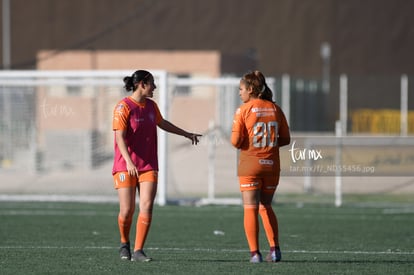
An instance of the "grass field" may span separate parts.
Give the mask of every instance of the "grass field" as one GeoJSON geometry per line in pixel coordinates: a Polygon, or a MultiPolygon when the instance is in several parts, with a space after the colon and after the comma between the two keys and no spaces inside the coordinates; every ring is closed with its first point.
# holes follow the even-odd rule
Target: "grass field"
{"type": "MultiPolygon", "coordinates": [[[[0,274],[210,274],[414,274],[414,204],[397,202],[388,205],[382,204],[362,205],[356,202],[336,209],[332,205],[279,203],[275,205],[279,220],[281,245],[283,256],[282,262],[274,264],[268,263],[250,264],[247,246],[242,225],[242,208],[238,206],[205,206],[201,207],[179,206],[156,207],[151,230],[146,243],[146,253],[155,259],[149,263],[140,263],[119,261],[118,254],[117,204],[64,203],[60,202],[0,202],[0,274]],[[214,234],[215,230],[221,231],[225,234],[214,234]]],[[[261,230],[261,245],[263,253],[267,252],[268,247],[261,230]]]]}

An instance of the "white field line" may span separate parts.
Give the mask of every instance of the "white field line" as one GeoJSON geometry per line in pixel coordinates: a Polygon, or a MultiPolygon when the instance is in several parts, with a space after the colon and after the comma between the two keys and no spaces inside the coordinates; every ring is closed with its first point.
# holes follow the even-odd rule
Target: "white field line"
{"type": "Polygon", "coordinates": [[[39,210],[41,209],[35,210],[16,210],[10,209],[12,210],[0,210],[0,216],[117,216],[117,212],[101,211],[75,210],[39,210]]]}
{"type": "Polygon", "coordinates": [[[0,201],[26,202],[76,202],[99,203],[103,203],[114,202],[112,203],[118,202],[118,196],[114,193],[115,195],[111,196],[99,195],[52,195],[54,194],[48,195],[16,195],[6,194],[0,195],[0,201]]]}
{"type": "MultiPolygon", "coordinates": [[[[370,255],[414,255],[414,251],[343,251],[321,250],[311,251],[313,250],[283,250],[283,253],[294,254],[352,254],[359,255],[357,254],[370,255]]],[[[73,249],[100,250],[117,250],[119,247],[103,246],[87,246],[83,247],[77,246],[0,246],[0,250],[14,250],[37,249],[42,250],[73,249]]],[[[204,248],[169,248],[149,247],[145,250],[171,251],[186,252],[192,252],[229,253],[245,253],[249,250],[237,249],[226,249],[204,248]]]]}
{"type": "Polygon", "coordinates": [[[411,208],[406,207],[408,208],[399,208],[385,209],[382,211],[384,215],[385,214],[393,215],[396,214],[414,214],[414,208],[410,207],[411,208]]]}

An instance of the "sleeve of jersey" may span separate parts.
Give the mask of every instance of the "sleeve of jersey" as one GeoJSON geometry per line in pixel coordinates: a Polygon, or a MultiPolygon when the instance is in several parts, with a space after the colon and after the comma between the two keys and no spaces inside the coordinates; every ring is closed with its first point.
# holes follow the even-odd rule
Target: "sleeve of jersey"
{"type": "Polygon", "coordinates": [[[128,106],[125,102],[121,101],[121,102],[117,104],[114,110],[113,115],[113,123],[112,121],[113,126],[113,130],[126,130],[127,128],[127,124],[129,113],[130,111],[128,106]]]}
{"type": "Polygon", "coordinates": [[[243,124],[241,110],[242,109],[238,108],[234,116],[232,128],[231,138],[231,142],[234,147],[239,148],[240,148],[243,142],[243,124]]]}
{"type": "Polygon", "coordinates": [[[163,118],[159,109],[156,103],[154,101],[154,105],[156,114],[156,124],[158,125],[163,119],[163,118]]]}

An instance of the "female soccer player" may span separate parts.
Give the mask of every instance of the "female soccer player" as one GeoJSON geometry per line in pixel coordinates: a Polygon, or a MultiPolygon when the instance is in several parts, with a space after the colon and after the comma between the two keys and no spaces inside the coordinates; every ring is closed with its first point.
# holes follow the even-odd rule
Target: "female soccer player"
{"type": "Polygon", "coordinates": [[[198,142],[201,135],[187,132],[171,123],[163,118],[155,102],[151,99],[156,88],[153,76],[150,72],[143,70],[137,70],[130,76],[124,77],[125,88],[127,92],[132,92],[132,95],[121,100],[116,106],[113,113],[113,128],[115,135],[113,174],[115,188],[118,192],[120,210],[118,217],[118,222],[121,240],[120,255],[121,259],[146,262],[153,260],[144,253],[143,248],[151,223],[153,206],[157,188],[158,161],[157,156],[157,126],[168,132],[183,136],[191,140],[195,146],[198,142]],[[139,194],[139,212],[137,221],[134,251],[131,256],[129,234],[135,209],[135,199],[137,189],[139,194]]]}
{"type": "Polygon", "coordinates": [[[280,107],[272,101],[272,92],[266,83],[265,78],[261,72],[255,71],[244,75],[240,82],[239,91],[240,97],[243,103],[236,111],[233,122],[231,140],[233,146],[240,150],[238,166],[238,175],[244,210],[244,228],[251,255],[250,262],[258,263],[263,261],[258,242],[259,227],[258,216],[260,214],[270,247],[270,251],[265,260],[271,262],[277,262],[281,260],[281,255],[278,236],[278,221],[271,204],[279,181],[280,170],[279,147],[290,144],[290,133],[287,121],[280,107]]]}

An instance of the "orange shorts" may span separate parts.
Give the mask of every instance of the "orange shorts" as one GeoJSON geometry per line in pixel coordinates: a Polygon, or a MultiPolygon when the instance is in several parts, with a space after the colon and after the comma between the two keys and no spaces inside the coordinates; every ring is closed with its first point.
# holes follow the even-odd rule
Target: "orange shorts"
{"type": "Polygon", "coordinates": [[[239,178],[240,190],[241,192],[245,191],[256,190],[261,190],[262,192],[269,193],[273,193],[276,191],[279,181],[279,176],[264,177],[244,176],[240,176],[239,178]]]}
{"type": "Polygon", "coordinates": [[[114,183],[114,187],[115,189],[122,188],[135,187],[141,182],[152,182],[157,183],[158,179],[158,171],[152,170],[148,171],[138,172],[138,177],[134,176],[130,176],[127,171],[119,172],[118,172],[113,175],[114,183]]]}

